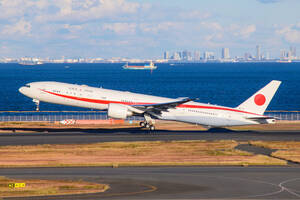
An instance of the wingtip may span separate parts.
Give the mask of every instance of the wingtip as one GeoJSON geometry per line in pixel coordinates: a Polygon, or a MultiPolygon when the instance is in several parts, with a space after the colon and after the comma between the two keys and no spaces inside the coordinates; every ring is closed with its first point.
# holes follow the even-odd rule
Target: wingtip
{"type": "Polygon", "coordinates": [[[283,82],[278,80],[273,80],[270,82],[279,83],[279,84],[283,82]]]}

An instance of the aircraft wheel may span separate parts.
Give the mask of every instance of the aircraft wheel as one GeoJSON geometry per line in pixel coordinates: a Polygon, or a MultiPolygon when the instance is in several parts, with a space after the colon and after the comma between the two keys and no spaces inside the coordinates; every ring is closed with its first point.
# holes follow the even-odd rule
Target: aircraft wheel
{"type": "Polygon", "coordinates": [[[151,125],[150,124],[149,128],[152,132],[153,131],[155,130],[155,126],[151,125]]]}
{"type": "Polygon", "coordinates": [[[146,128],[150,128],[150,124],[146,123],[145,126],[146,128]]]}
{"type": "Polygon", "coordinates": [[[146,123],[144,122],[140,122],[140,126],[143,127],[147,126],[146,125],[146,123]]]}

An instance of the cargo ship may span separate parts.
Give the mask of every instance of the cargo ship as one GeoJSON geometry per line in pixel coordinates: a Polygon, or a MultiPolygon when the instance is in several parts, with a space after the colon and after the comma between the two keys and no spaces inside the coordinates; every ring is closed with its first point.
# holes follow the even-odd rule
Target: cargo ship
{"type": "Polygon", "coordinates": [[[128,65],[128,63],[125,63],[127,64],[123,66],[123,69],[127,69],[140,70],[153,70],[157,68],[157,65],[156,67],[152,61],[148,64],[142,65],[128,65]]]}

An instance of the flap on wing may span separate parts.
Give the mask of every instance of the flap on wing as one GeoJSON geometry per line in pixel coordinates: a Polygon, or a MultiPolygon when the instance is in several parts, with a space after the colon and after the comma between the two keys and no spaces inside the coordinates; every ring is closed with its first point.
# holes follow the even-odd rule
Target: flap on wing
{"type": "Polygon", "coordinates": [[[192,101],[196,100],[198,99],[185,98],[183,99],[181,99],[177,101],[163,103],[153,104],[137,105],[132,105],[133,107],[137,107],[154,108],[173,108],[179,105],[192,101]]]}
{"type": "Polygon", "coordinates": [[[194,99],[189,98],[185,98],[177,101],[163,103],[153,104],[137,105],[133,105],[129,106],[129,109],[132,110],[132,111],[140,114],[149,111],[154,111],[158,112],[166,110],[170,108],[174,108],[178,106],[179,105],[192,101],[197,100],[196,98],[194,99]]]}

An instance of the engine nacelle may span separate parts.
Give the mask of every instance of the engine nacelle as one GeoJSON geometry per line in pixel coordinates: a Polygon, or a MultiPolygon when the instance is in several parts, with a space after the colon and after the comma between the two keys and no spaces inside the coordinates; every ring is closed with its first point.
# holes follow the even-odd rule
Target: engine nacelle
{"type": "Polygon", "coordinates": [[[108,105],[108,117],[112,118],[121,119],[126,119],[128,117],[133,115],[134,114],[130,111],[129,111],[127,106],[126,105],[118,104],[116,104],[112,103],[108,105]]]}

